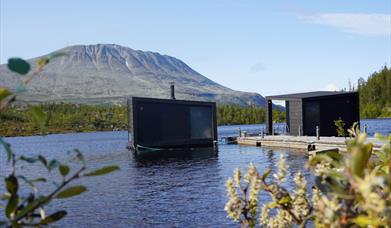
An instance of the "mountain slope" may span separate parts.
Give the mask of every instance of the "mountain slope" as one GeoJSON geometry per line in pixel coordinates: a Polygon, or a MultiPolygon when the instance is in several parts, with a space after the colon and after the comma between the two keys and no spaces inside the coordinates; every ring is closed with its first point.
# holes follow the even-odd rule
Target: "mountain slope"
{"type": "MultiPolygon", "coordinates": [[[[140,96],[162,98],[169,98],[169,82],[176,82],[176,99],[182,99],[216,101],[222,103],[233,103],[241,105],[264,105],[265,99],[260,94],[235,91],[223,86],[211,80],[195,71],[179,59],[157,53],[140,51],[113,44],[99,44],[95,45],[80,45],[67,47],[57,51],[66,52],[67,56],[52,60],[39,77],[34,79],[29,85],[28,91],[19,98],[22,100],[32,102],[63,101],[85,103],[123,102],[125,96],[140,96]]],[[[0,68],[0,86],[15,88],[19,80],[18,76],[8,70],[4,63],[0,68]]],[[[33,65],[37,58],[27,60],[33,65]]]]}

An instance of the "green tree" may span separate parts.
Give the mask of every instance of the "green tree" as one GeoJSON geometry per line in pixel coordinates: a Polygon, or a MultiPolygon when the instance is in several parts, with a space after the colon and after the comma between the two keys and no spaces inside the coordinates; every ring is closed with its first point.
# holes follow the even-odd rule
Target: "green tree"
{"type": "Polygon", "coordinates": [[[380,70],[372,74],[366,81],[362,77],[358,81],[358,88],[360,99],[360,114],[362,118],[391,117],[391,70],[386,65],[380,70]]]}

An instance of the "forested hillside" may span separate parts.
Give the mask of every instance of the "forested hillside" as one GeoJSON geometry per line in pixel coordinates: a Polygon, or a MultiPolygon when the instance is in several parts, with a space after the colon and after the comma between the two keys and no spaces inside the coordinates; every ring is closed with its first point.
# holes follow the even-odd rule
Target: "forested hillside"
{"type": "MultiPolygon", "coordinates": [[[[218,125],[246,124],[257,124],[265,122],[265,108],[261,107],[253,106],[244,107],[237,105],[217,105],[217,119],[218,125]]],[[[273,122],[285,122],[285,112],[278,109],[273,109],[273,122]]]]}
{"type": "MultiPolygon", "coordinates": [[[[41,126],[45,128],[47,133],[85,132],[123,130],[128,130],[127,106],[114,106],[69,104],[61,103],[59,104],[48,104],[8,107],[0,112],[0,136],[11,136],[34,135],[41,133],[41,126]],[[43,121],[37,123],[36,119],[42,119],[43,121]],[[36,118],[38,114],[43,118],[36,118]]],[[[218,125],[245,124],[257,124],[265,122],[265,109],[260,107],[254,106],[244,107],[237,105],[217,105],[217,119],[218,125]]],[[[285,122],[285,112],[275,109],[273,112],[273,120],[276,122],[285,122]]]]}
{"type": "Polygon", "coordinates": [[[358,88],[360,95],[360,112],[361,118],[376,118],[391,117],[391,69],[385,66],[380,71],[376,72],[369,76],[367,80],[360,78],[358,82],[358,88]]]}
{"type": "Polygon", "coordinates": [[[128,125],[126,107],[120,106],[107,106],[68,104],[43,104],[34,106],[30,105],[23,107],[9,107],[0,112],[0,136],[16,136],[35,135],[41,133],[41,126],[46,129],[46,133],[51,134],[55,133],[78,132],[108,131],[117,130],[126,130],[128,125]],[[42,119],[42,122],[37,122],[37,119],[42,119]],[[41,116],[43,118],[37,118],[37,115],[41,116]]]}

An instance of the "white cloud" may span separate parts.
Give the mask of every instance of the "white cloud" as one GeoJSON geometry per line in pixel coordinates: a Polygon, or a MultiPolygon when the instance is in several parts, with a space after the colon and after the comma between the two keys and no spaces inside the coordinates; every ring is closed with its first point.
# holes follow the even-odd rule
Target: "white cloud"
{"type": "Polygon", "coordinates": [[[322,89],[321,87],[321,91],[339,91],[339,88],[334,84],[329,84],[325,85],[322,89]]]}
{"type": "Polygon", "coordinates": [[[377,13],[373,14],[357,13],[321,13],[308,16],[301,16],[300,18],[306,22],[334,27],[343,32],[347,33],[360,35],[379,36],[391,36],[391,14],[383,14],[377,13]]]}

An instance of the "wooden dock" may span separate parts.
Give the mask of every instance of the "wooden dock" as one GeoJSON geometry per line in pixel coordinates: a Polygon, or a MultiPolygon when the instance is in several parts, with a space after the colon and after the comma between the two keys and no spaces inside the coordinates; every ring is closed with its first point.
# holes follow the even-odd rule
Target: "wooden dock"
{"type": "MultiPolygon", "coordinates": [[[[340,151],[345,151],[347,150],[345,142],[348,138],[340,137],[320,137],[319,141],[316,137],[306,136],[286,136],[277,135],[273,136],[264,136],[263,138],[260,136],[254,136],[238,137],[236,142],[240,145],[258,146],[286,148],[296,149],[300,149],[308,151],[320,150],[333,149],[337,149],[340,151]]],[[[375,150],[379,150],[386,142],[373,138],[368,138],[367,141],[373,143],[375,150]]]]}

